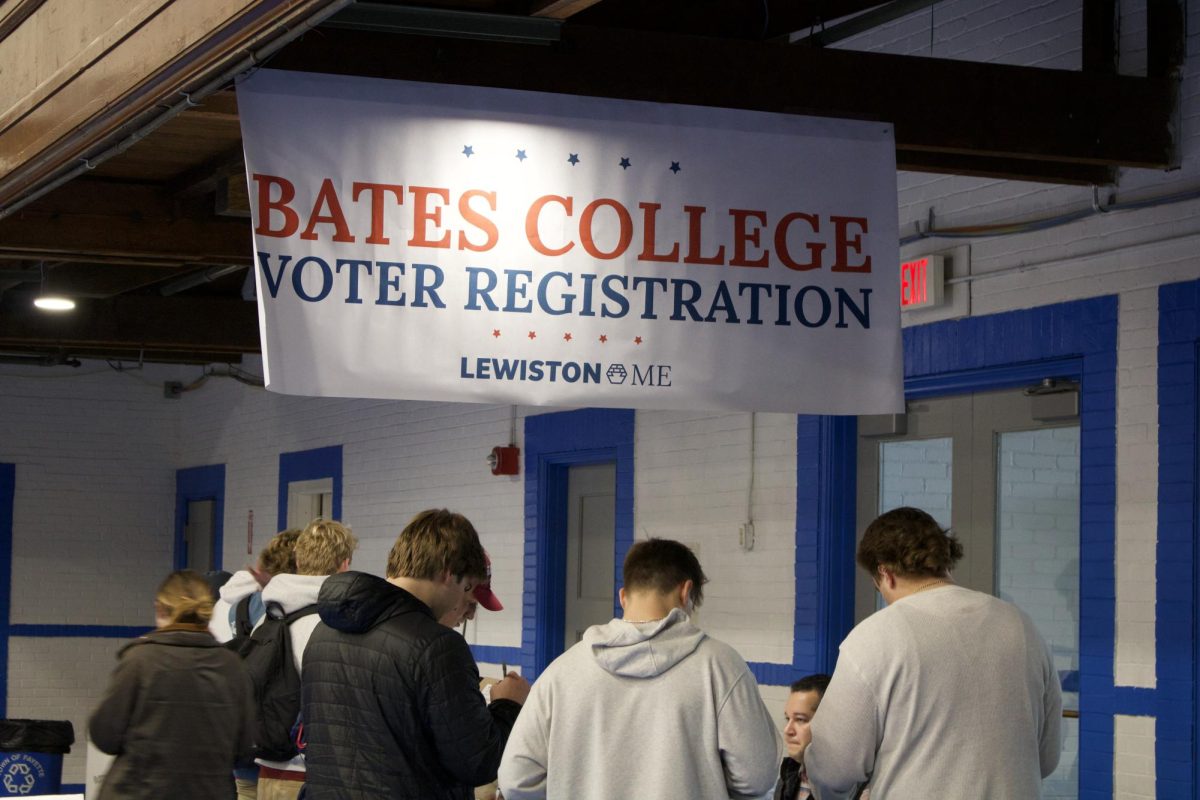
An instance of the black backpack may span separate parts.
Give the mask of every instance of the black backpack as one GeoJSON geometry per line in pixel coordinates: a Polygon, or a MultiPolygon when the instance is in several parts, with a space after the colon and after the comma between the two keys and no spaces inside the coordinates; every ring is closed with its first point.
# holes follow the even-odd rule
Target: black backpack
{"type": "Polygon", "coordinates": [[[289,761],[299,752],[292,734],[301,706],[301,688],[300,677],[295,667],[289,627],[299,618],[316,613],[315,603],[285,615],[277,603],[268,603],[266,618],[249,636],[241,635],[241,624],[238,633],[226,646],[240,655],[253,683],[256,714],[255,734],[256,758],[273,761],[289,761]]]}
{"type": "MultiPolygon", "coordinates": [[[[250,594],[241,599],[234,609],[233,634],[233,641],[250,637],[253,631],[253,624],[250,618],[249,610],[254,594],[250,594]]],[[[240,653],[240,644],[236,647],[230,644],[231,648],[240,653]]]]}

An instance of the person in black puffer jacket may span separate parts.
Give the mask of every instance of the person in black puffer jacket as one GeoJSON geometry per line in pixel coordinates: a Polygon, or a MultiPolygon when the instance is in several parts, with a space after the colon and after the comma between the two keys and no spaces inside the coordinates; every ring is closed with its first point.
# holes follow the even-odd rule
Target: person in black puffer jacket
{"type": "Polygon", "coordinates": [[[479,690],[479,673],[465,639],[437,620],[464,614],[475,585],[487,579],[484,553],[477,534],[467,518],[441,509],[419,513],[399,536],[388,558],[387,580],[353,571],[330,577],[321,588],[317,606],[322,621],[307,644],[302,679],[302,714],[306,733],[307,800],[471,800],[474,787],[494,780],[507,738],[530,685],[514,672],[492,688],[492,703],[486,706],[479,690]]]}

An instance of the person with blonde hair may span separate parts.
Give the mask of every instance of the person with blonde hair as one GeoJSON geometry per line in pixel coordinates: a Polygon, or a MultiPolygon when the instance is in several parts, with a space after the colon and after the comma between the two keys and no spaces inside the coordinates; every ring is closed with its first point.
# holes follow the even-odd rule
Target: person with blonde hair
{"type": "MultiPolygon", "coordinates": [[[[263,588],[262,597],[268,613],[279,617],[301,613],[289,626],[291,649],[297,674],[301,673],[304,655],[309,639],[320,620],[315,610],[319,591],[329,576],[349,570],[357,539],[347,526],[337,521],[318,518],[308,524],[296,539],[294,548],[295,574],[282,573],[276,576],[263,588]]],[[[259,759],[258,800],[295,800],[304,784],[306,773],[304,754],[298,754],[287,762],[259,759]]]]}
{"type": "Polygon", "coordinates": [[[254,718],[253,687],[238,656],[221,646],[206,628],[214,608],[210,588],[202,576],[190,570],[175,571],[160,584],[155,601],[156,629],[123,647],[105,695],[88,722],[89,736],[97,748],[116,757],[105,778],[99,796],[100,800],[210,800],[234,795],[232,771],[236,760],[252,752],[254,718]]]}

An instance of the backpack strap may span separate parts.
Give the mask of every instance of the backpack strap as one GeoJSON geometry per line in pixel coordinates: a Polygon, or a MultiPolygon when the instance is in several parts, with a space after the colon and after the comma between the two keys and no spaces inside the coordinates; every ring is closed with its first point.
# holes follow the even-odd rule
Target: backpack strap
{"type": "Polygon", "coordinates": [[[253,627],[250,617],[250,606],[253,595],[248,595],[239,601],[235,608],[234,635],[236,637],[250,635],[253,627]]]}
{"type": "Polygon", "coordinates": [[[285,615],[281,618],[285,625],[289,626],[295,621],[303,617],[317,613],[318,607],[315,603],[303,607],[285,615]]]}

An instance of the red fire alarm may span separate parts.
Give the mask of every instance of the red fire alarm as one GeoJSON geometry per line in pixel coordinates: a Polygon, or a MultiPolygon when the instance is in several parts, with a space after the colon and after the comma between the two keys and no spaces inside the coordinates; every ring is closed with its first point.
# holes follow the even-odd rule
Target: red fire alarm
{"type": "Polygon", "coordinates": [[[487,459],[494,475],[517,475],[519,471],[519,448],[515,446],[498,446],[493,448],[487,459]]]}

